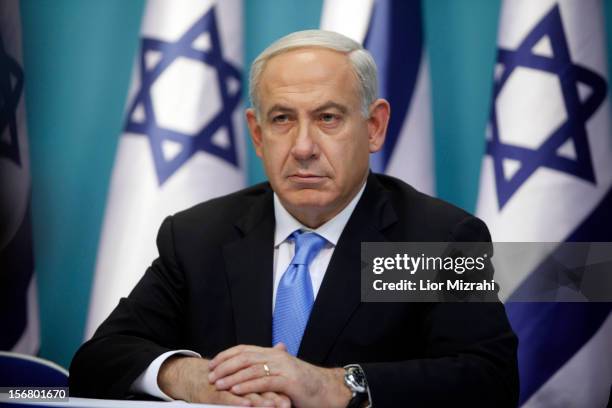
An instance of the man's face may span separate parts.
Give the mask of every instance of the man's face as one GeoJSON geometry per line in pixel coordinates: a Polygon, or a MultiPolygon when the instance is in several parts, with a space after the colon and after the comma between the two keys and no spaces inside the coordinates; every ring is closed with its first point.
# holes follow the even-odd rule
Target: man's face
{"type": "Polygon", "coordinates": [[[288,211],[302,222],[311,227],[317,227],[341,211],[355,195],[367,177],[369,162],[369,153],[379,150],[383,143],[389,111],[387,102],[379,99],[370,107],[374,114],[366,119],[361,112],[361,103],[357,80],[347,56],[341,53],[319,48],[306,48],[291,51],[274,57],[268,61],[260,78],[258,93],[260,105],[260,115],[259,122],[252,110],[247,110],[247,118],[257,155],[263,159],[264,167],[272,187],[288,211]]]}

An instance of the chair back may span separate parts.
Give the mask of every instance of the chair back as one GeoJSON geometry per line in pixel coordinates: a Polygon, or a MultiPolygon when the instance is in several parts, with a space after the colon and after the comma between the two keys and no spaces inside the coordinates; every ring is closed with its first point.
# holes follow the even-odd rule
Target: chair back
{"type": "Polygon", "coordinates": [[[40,358],[23,354],[0,351],[0,387],[68,387],[68,371],[53,362],[40,358]]]}

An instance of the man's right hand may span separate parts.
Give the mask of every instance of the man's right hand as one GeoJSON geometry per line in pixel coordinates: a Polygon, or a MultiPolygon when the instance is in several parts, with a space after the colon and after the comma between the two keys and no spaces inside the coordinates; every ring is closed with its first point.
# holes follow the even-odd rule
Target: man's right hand
{"type": "Polygon", "coordinates": [[[158,376],[158,384],[161,390],[173,399],[182,400],[189,402],[205,403],[227,405],[290,408],[292,403],[285,395],[269,392],[262,394],[250,394],[239,396],[227,391],[218,391],[215,386],[208,381],[208,372],[209,360],[199,358],[176,355],[167,359],[160,368],[158,376]]]}

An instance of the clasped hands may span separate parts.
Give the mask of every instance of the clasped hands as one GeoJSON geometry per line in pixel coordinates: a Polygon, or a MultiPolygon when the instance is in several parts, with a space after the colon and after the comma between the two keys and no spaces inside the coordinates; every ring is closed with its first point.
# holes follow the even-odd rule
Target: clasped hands
{"type": "Polygon", "coordinates": [[[173,356],[163,364],[159,373],[158,382],[161,389],[173,398],[194,402],[224,404],[242,406],[278,407],[286,408],[294,407],[346,407],[351,397],[351,393],[343,382],[344,372],[343,368],[324,368],[315,366],[290,355],[283,344],[270,348],[246,345],[235,346],[220,353],[211,360],[180,356],[173,356]]]}

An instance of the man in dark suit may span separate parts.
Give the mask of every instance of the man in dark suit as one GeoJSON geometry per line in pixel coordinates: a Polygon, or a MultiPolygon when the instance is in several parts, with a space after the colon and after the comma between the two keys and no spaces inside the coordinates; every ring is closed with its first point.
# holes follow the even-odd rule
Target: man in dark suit
{"type": "Polygon", "coordinates": [[[159,256],[129,296],[120,303],[91,339],[76,354],[71,366],[71,395],[119,399],[135,393],[186,400],[241,405],[317,407],[408,406],[516,406],[518,391],[516,356],[517,342],[500,303],[363,303],[360,298],[360,242],[387,241],[445,242],[490,241],[489,233],[481,221],[459,209],[422,194],[397,179],[368,172],[369,154],[382,148],[390,111],[389,103],[376,97],[376,70],[372,58],[358,43],[338,34],[313,30],[290,35],[274,43],[260,55],[251,68],[251,99],[254,105],[246,114],[256,153],[262,158],[269,182],[194,207],[165,219],[158,236],[159,256]]]}

